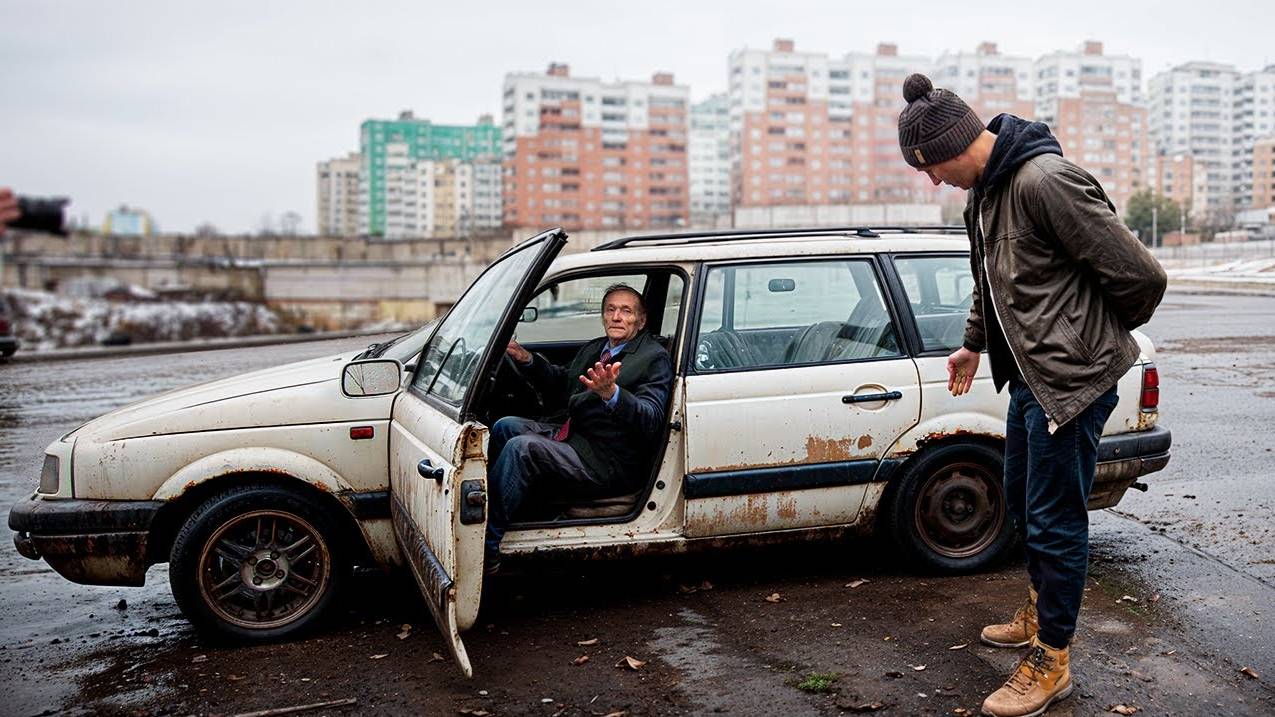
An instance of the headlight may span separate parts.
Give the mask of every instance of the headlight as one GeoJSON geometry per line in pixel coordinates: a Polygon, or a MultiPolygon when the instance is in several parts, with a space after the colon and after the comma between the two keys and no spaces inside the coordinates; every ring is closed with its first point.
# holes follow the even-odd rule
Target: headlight
{"type": "Polygon", "coordinates": [[[56,495],[59,490],[59,458],[54,455],[46,455],[42,471],[38,492],[48,495],[56,495]]]}

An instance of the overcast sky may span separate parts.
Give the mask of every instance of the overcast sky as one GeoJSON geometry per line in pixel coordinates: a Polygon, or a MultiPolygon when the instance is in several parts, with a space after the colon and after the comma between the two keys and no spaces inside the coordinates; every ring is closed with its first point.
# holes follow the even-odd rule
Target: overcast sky
{"type": "Polygon", "coordinates": [[[225,232],[255,231],[266,213],[299,212],[304,232],[315,230],[315,161],[357,150],[359,122],[370,117],[392,118],[403,108],[440,123],[468,123],[487,111],[499,120],[500,86],[507,71],[542,71],[550,61],[567,62],[575,75],[644,80],[657,70],[672,71],[697,99],[725,89],[727,56],[733,48],[768,48],[774,37],[794,38],[798,49],[829,52],[872,51],[880,40],[897,43],[902,54],[938,55],[945,50],[971,50],[982,40],[996,41],[1002,53],[1035,56],[1098,38],[1110,53],[1140,57],[1145,79],[1170,65],[1196,59],[1233,63],[1244,72],[1275,63],[1275,3],[1234,0],[1135,2],[931,2],[926,0],[855,2],[653,0],[626,2],[544,0],[455,2],[180,2],[73,2],[0,0],[0,183],[22,194],[71,196],[73,214],[98,224],[107,210],[123,202],[148,209],[164,231],[188,231],[207,220],[225,232]]]}

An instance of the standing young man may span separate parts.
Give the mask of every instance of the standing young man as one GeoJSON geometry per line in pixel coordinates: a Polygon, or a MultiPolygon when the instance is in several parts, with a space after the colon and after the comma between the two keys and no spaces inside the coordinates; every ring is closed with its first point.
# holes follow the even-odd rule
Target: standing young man
{"type": "Polygon", "coordinates": [[[1082,599],[1088,559],[1088,498],[1096,467],[1098,443],[1104,424],[1117,402],[1116,383],[1139,358],[1140,349],[1129,331],[1147,322],[1164,294],[1167,276],[1153,256],[1125,227],[1098,181],[1062,156],[1061,147],[1045,125],[1002,113],[985,128],[970,107],[951,91],[933,88],[929,78],[914,73],[904,83],[905,108],[899,118],[899,142],[906,161],[933,181],[969,190],[964,218],[971,247],[971,265],[976,279],[962,347],[948,357],[949,390],[958,397],[969,390],[986,349],[996,390],[1009,386],[1004,479],[1007,506],[1027,547],[1030,597],[1009,623],[986,626],[981,641],[998,647],[1030,647],[1004,686],[985,699],[983,713],[1000,717],[1038,715],[1073,691],[1068,652],[1082,599]]]}

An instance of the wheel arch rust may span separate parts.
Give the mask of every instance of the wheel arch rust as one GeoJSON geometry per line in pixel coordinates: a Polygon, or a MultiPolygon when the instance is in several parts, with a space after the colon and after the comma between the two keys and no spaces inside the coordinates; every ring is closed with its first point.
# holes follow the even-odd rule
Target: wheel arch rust
{"type": "Polygon", "coordinates": [[[167,562],[174,541],[183,524],[198,507],[218,493],[236,486],[276,487],[313,498],[322,506],[327,514],[335,516],[341,534],[340,538],[355,549],[353,557],[357,562],[371,559],[368,538],[355,515],[349,491],[334,492],[323,485],[303,479],[281,470],[233,470],[196,481],[188,481],[181,492],[168,498],[155,517],[147,544],[147,565],[167,562]]]}

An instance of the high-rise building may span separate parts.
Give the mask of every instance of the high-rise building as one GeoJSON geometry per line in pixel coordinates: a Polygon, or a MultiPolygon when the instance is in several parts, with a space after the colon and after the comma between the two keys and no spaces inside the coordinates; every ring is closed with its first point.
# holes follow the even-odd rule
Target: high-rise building
{"type": "Polygon", "coordinates": [[[437,172],[439,167],[425,167],[421,163],[455,160],[470,162],[498,159],[501,151],[500,129],[493,124],[490,116],[482,116],[476,125],[440,125],[414,117],[411,112],[402,112],[397,120],[367,120],[361,124],[360,145],[363,161],[360,190],[360,233],[374,236],[395,237],[412,223],[405,220],[404,212],[410,210],[418,221],[424,209],[415,204],[422,178],[437,172]]]}
{"type": "Polygon", "coordinates": [[[1189,154],[1195,162],[1199,190],[1193,200],[1197,220],[1218,224],[1229,224],[1233,217],[1237,197],[1234,164],[1234,96],[1239,74],[1233,66],[1206,62],[1189,62],[1153,76],[1149,82],[1149,121],[1151,137],[1158,152],[1165,155],[1189,154]]]}
{"type": "Polygon", "coordinates": [[[1252,191],[1251,208],[1260,209],[1275,207],[1275,135],[1256,140],[1252,153],[1252,191]]]}
{"type": "Polygon", "coordinates": [[[723,217],[731,213],[731,178],[729,97],[721,92],[691,106],[688,150],[691,221],[696,226],[713,226],[723,217]]]}
{"type": "Polygon", "coordinates": [[[362,157],[357,153],[351,153],[346,157],[317,162],[317,231],[320,236],[356,236],[359,232],[360,176],[362,169],[362,157]]]}
{"type": "Polygon", "coordinates": [[[499,228],[502,222],[501,189],[501,165],[497,159],[463,160],[459,159],[425,160],[412,161],[399,165],[396,158],[386,171],[383,237],[389,239],[467,236],[499,228]]]}
{"type": "Polygon", "coordinates": [[[851,54],[833,60],[827,53],[796,51],[792,40],[778,39],[770,51],[745,49],[732,52],[729,62],[729,85],[733,190],[736,206],[818,205],[860,203],[902,203],[932,200],[936,193],[925,178],[903,162],[897,143],[897,116],[903,105],[902,82],[910,72],[928,72],[930,63],[926,58],[898,55],[895,45],[881,43],[874,54],[851,54]]]}
{"type": "Polygon", "coordinates": [[[1001,55],[995,42],[982,42],[973,53],[943,53],[936,61],[932,78],[934,86],[951,90],[964,99],[985,123],[1001,113],[1007,113],[1030,120],[1035,115],[1033,78],[1034,72],[1032,59],[1028,57],[1001,55]]]}
{"type": "Polygon", "coordinates": [[[674,83],[671,73],[656,73],[650,82],[627,81],[605,82],[595,78],[572,77],[566,64],[552,63],[545,74],[508,74],[504,82],[503,100],[505,225],[511,226],[561,226],[581,229],[618,228],[628,229],[673,228],[688,225],[690,214],[688,170],[689,88],[674,83]]]}
{"type": "Polygon", "coordinates": [[[1193,158],[1189,154],[1181,153],[1172,155],[1158,155],[1155,159],[1155,171],[1152,185],[1156,194],[1169,198],[1187,211],[1195,214],[1194,200],[1197,177],[1193,158]]]}
{"type": "Polygon", "coordinates": [[[1066,155],[1099,180],[1119,212],[1123,212],[1131,195],[1150,184],[1155,167],[1149,132],[1147,111],[1142,102],[1141,61],[1133,57],[1105,55],[1102,42],[1088,41],[1077,51],[1050,53],[1035,61],[1035,118],[1050,125],[1066,155]]]}
{"type": "Polygon", "coordinates": [[[1234,135],[1232,148],[1233,178],[1235,185],[1236,209],[1255,208],[1264,208],[1269,205],[1258,205],[1255,194],[1255,184],[1257,180],[1253,163],[1255,156],[1255,145],[1258,139],[1275,135],[1275,65],[1269,65],[1263,69],[1240,76],[1235,86],[1233,98],[1233,115],[1234,135]]]}

